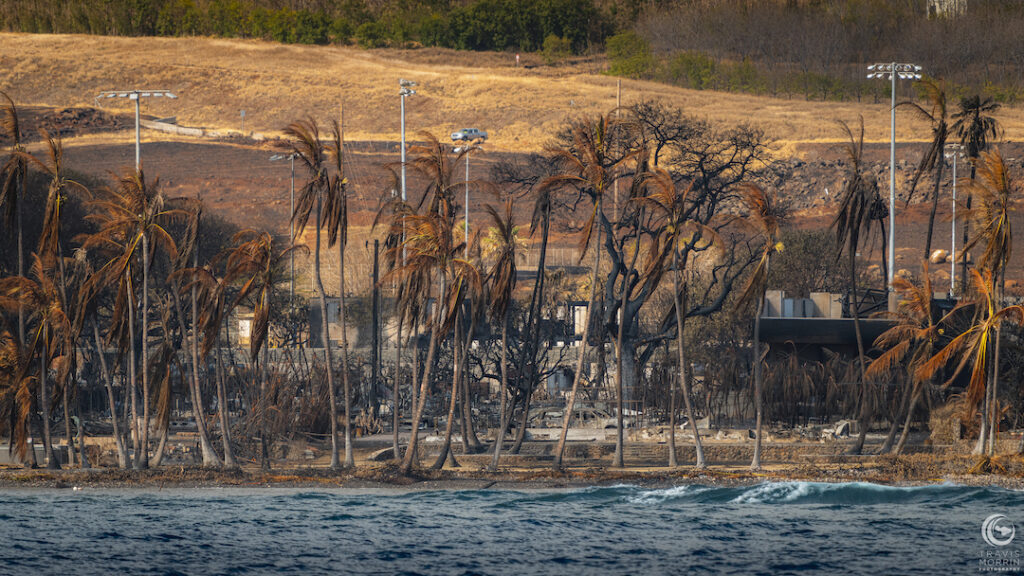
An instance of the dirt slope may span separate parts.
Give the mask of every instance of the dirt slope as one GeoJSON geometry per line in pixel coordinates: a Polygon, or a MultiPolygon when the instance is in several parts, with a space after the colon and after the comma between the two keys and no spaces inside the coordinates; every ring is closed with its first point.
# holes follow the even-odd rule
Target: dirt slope
{"type": "MultiPolygon", "coordinates": [[[[179,101],[146,101],[145,111],[157,116],[177,116],[181,124],[240,130],[240,110],[246,110],[245,130],[271,135],[290,121],[307,113],[324,119],[345,105],[348,137],[363,140],[395,140],[399,129],[397,79],[419,80],[418,94],[408,100],[408,130],[428,130],[441,135],[463,126],[477,126],[492,132],[491,147],[515,151],[539,149],[568,115],[609,111],[615,104],[616,78],[600,75],[601,62],[586,61],[563,67],[515,68],[513,54],[476,54],[435,49],[408,51],[369,51],[356,48],[282,45],[260,41],[201,38],[126,38],[66,35],[0,34],[0,88],[9,91],[20,103],[55,107],[92,106],[98,91],[136,87],[171,89],[180,95],[179,101]]],[[[794,151],[793,143],[831,141],[839,137],[833,119],[854,120],[863,113],[870,142],[888,140],[888,103],[825,103],[678,89],[648,82],[623,80],[622,91],[624,104],[643,98],[661,98],[693,114],[726,123],[754,121],[783,143],[782,153],[794,151]]],[[[1024,130],[1024,109],[1006,109],[999,113],[1009,139],[1020,139],[1024,130]]],[[[897,125],[900,139],[925,138],[922,125],[906,115],[897,125]]],[[[127,111],[127,102],[104,102],[104,106],[118,106],[127,111]]]]}

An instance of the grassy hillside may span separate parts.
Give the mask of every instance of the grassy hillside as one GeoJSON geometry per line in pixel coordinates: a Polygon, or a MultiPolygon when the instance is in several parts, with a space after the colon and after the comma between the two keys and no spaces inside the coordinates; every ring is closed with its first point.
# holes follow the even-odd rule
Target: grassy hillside
{"type": "MultiPolygon", "coordinates": [[[[260,41],[199,38],[129,38],[63,35],[0,34],[0,86],[20,103],[61,107],[94,105],[98,91],[136,87],[172,89],[181,97],[174,101],[146,101],[143,112],[158,116],[177,116],[180,124],[225,129],[240,129],[240,110],[246,110],[246,130],[274,136],[289,121],[309,113],[323,120],[345,106],[346,133],[350,139],[396,140],[399,131],[397,79],[419,80],[418,94],[406,101],[409,133],[424,129],[443,135],[462,126],[477,126],[491,132],[491,148],[513,151],[540,150],[568,116],[610,111],[615,105],[616,78],[601,75],[602,64],[589,59],[560,67],[538,66],[515,68],[512,54],[459,52],[437,49],[397,51],[350,48],[284,45],[260,41]]],[[[782,143],[781,152],[794,151],[800,142],[825,142],[837,139],[836,118],[853,122],[863,113],[869,141],[888,141],[889,101],[874,103],[813,102],[681,89],[650,82],[622,80],[622,103],[651,98],[662,99],[695,115],[728,124],[753,121],[782,143]]],[[[1019,140],[1024,127],[1024,110],[1005,107],[999,114],[1009,140],[1019,140]]],[[[927,137],[926,127],[902,114],[897,129],[900,140],[919,140],[927,137]]],[[[104,101],[103,106],[127,111],[127,101],[104,101]]]]}

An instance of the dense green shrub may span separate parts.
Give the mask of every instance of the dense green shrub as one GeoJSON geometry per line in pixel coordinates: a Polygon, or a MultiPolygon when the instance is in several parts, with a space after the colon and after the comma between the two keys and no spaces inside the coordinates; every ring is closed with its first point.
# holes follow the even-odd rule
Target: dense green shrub
{"type": "Polygon", "coordinates": [[[543,43],[542,52],[545,62],[549,65],[564,61],[572,54],[572,44],[567,38],[563,38],[553,34],[549,34],[545,39],[543,43]]]}
{"type": "Polygon", "coordinates": [[[607,40],[607,53],[610,63],[610,74],[638,78],[646,77],[653,71],[655,62],[649,43],[635,32],[630,31],[615,35],[607,40]]]}
{"type": "Polygon", "coordinates": [[[364,23],[357,28],[355,32],[355,37],[358,44],[364,48],[377,48],[387,46],[387,30],[383,23],[375,21],[364,23]]]}

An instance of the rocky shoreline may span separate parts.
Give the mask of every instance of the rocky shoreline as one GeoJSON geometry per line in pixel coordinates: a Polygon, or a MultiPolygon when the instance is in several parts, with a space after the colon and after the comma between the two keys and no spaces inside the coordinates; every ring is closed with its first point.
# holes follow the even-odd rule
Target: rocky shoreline
{"type": "Polygon", "coordinates": [[[542,464],[505,469],[495,473],[472,466],[451,470],[415,470],[410,476],[401,475],[394,463],[365,463],[353,470],[334,471],[324,468],[291,468],[266,471],[255,468],[228,471],[189,466],[166,467],[142,471],[97,468],[56,470],[12,468],[0,469],[0,489],[28,488],[53,489],[115,489],[268,488],[446,490],[502,490],[567,489],[625,484],[656,488],[687,484],[739,486],[770,482],[865,482],[890,485],[924,485],[946,483],[1024,490],[1024,456],[998,456],[992,459],[957,455],[946,457],[918,455],[864,457],[859,463],[774,464],[755,472],[742,465],[711,466],[703,471],[685,466],[674,469],[652,467],[615,469],[603,467],[573,467],[557,472],[542,464]]]}

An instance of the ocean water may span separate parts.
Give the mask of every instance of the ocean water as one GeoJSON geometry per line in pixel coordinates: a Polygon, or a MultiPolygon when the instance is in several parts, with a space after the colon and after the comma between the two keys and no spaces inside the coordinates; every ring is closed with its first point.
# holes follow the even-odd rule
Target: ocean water
{"type": "Polygon", "coordinates": [[[1012,525],[1024,528],[1024,493],[1002,489],[958,486],[892,487],[858,483],[840,484],[785,482],[730,488],[690,485],[654,490],[629,485],[562,490],[475,490],[448,491],[257,489],[0,490],[0,574],[553,574],[599,574],[978,574],[992,571],[1021,572],[1024,529],[1006,546],[990,545],[982,537],[982,523],[992,514],[1003,514],[1001,535],[1012,525]]]}

